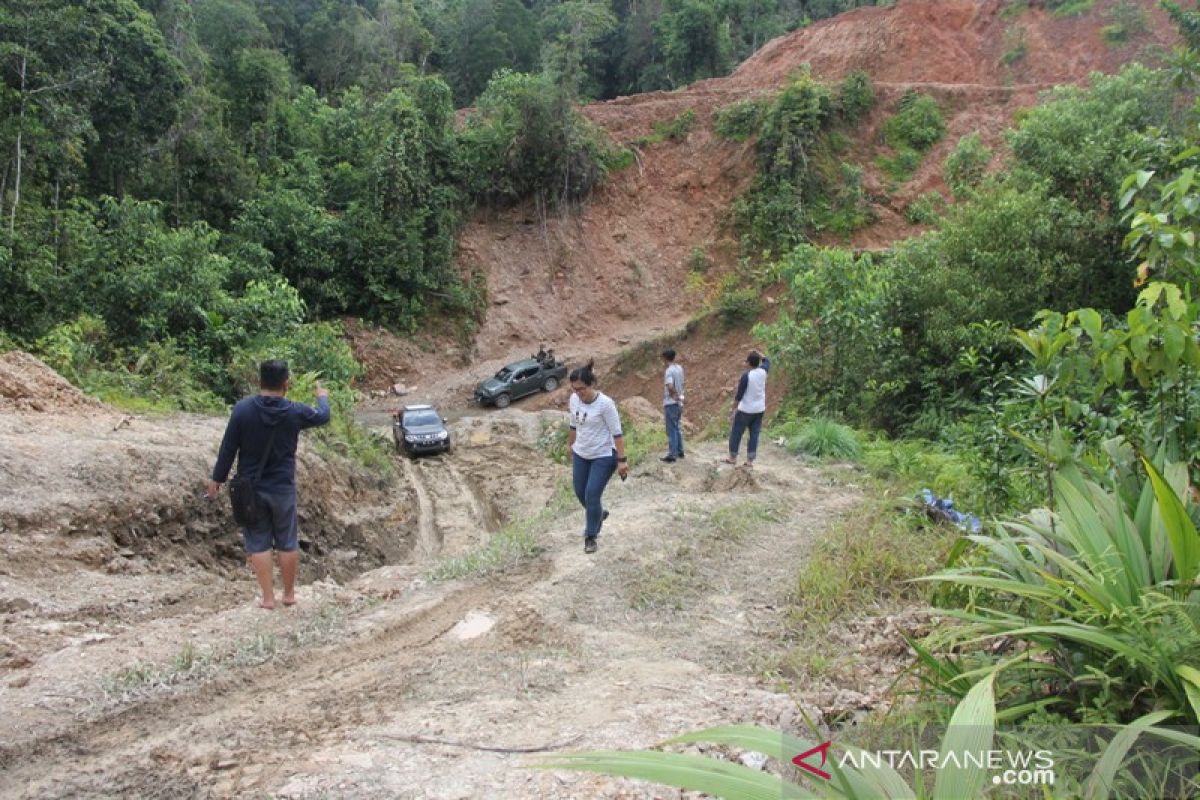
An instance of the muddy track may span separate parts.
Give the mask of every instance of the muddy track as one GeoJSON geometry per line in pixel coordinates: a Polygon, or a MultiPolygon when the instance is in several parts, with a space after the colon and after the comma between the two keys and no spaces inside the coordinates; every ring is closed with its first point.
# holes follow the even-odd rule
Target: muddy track
{"type": "Polygon", "coordinates": [[[418,512],[418,547],[421,558],[426,560],[434,558],[440,551],[442,544],[434,517],[434,509],[424,482],[410,458],[400,457],[399,461],[404,475],[412,488],[417,500],[418,512]]]}
{"type": "MultiPolygon", "coordinates": [[[[413,680],[427,672],[436,655],[431,646],[473,608],[495,603],[545,576],[549,563],[541,561],[484,585],[463,585],[441,596],[426,597],[401,610],[389,613],[390,620],[370,628],[367,636],[284,657],[265,665],[241,668],[177,695],[158,696],[50,738],[36,739],[0,750],[0,796],[55,797],[83,794],[91,796],[135,794],[142,797],[201,795],[212,770],[260,764],[254,779],[271,783],[276,765],[302,758],[305,742],[338,736],[338,731],[365,724],[405,694],[413,680]]],[[[255,788],[244,781],[237,791],[255,788]]]]}
{"type": "Polygon", "coordinates": [[[458,467],[446,456],[416,459],[400,458],[402,472],[415,494],[418,508],[418,533],[421,558],[427,561],[446,555],[457,555],[485,543],[488,537],[500,529],[500,513],[475,478],[458,467]]]}

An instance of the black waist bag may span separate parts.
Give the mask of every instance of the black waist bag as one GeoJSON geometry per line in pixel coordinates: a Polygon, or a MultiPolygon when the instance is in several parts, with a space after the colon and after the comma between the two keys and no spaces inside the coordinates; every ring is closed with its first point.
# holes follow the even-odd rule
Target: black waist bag
{"type": "Polygon", "coordinates": [[[250,527],[258,524],[263,516],[262,505],[257,493],[257,484],[261,477],[271,453],[274,440],[279,427],[277,424],[272,430],[257,470],[253,477],[239,473],[229,481],[228,488],[232,511],[235,521],[243,527],[250,527]]]}

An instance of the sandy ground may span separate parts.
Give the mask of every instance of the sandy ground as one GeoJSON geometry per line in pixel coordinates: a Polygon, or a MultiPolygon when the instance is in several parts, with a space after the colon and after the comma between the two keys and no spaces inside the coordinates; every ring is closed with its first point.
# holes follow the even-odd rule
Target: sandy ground
{"type": "Polygon", "coordinates": [[[3,575],[0,641],[13,651],[0,674],[0,701],[9,723],[0,734],[0,797],[326,796],[439,798],[668,797],[679,793],[607,778],[531,770],[525,749],[639,748],[701,726],[739,721],[799,730],[802,715],[836,714],[846,699],[815,685],[804,698],[776,693],[760,671],[781,646],[778,615],[813,537],[856,505],[859,494],[769,446],[753,471],[719,464],[720,443],[697,444],[679,465],[643,464],[606,493],[611,513],[595,556],[582,553],[582,510],[561,500],[567,471],[541,454],[537,442],[560,415],[511,410],[454,421],[455,450],[451,455],[401,462],[401,488],[417,511],[408,557],[341,582],[329,576],[303,584],[296,608],[267,612],[254,608],[248,572],[148,559],[139,574],[3,575]],[[500,575],[432,582],[429,569],[447,557],[477,551],[504,522],[540,513],[533,529],[543,553],[500,575]]]}

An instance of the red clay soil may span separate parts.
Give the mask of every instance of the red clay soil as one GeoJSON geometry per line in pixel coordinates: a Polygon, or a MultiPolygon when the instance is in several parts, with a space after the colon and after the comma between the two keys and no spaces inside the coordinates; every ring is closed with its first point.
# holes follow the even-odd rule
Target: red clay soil
{"type": "MultiPolygon", "coordinates": [[[[820,80],[834,84],[855,68],[865,70],[876,84],[877,103],[873,113],[849,134],[852,144],[846,158],[864,166],[864,185],[879,220],[845,243],[861,249],[878,249],[918,231],[904,220],[904,209],[915,196],[935,189],[947,196],[940,164],[961,136],[977,130],[996,153],[993,169],[1001,164],[1004,133],[1018,110],[1036,102],[1039,92],[1055,84],[1083,82],[1092,71],[1113,72],[1130,60],[1152,61],[1178,38],[1154,0],[1139,0],[1147,15],[1148,31],[1121,47],[1110,47],[1099,38],[1115,0],[1101,0],[1083,14],[1059,18],[1038,7],[1005,13],[1002,0],[903,0],[890,7],[861,8],[771,41],[727,78],[706,80],[680,90],[625,97],[585,107],[584,113],[618,142],[629,143],[689,109],[696,113],[696,126],[682,142],[667,141],[639,148],[638,163],[615,175],[580,210],[541,217],[529,207],[479,213],[462,233],[458,259],[463,272],[480,272],[486,277],[490,304],[471,348],[453,352],[453,364],[473,363],[472,374],[527,354],[544,341],[572,358],[612,354],[625,345],[679,330],[705,299],[685,289],[692,250],[703,248],[719,274],[735,264],[738,247],[727,222],[730,205],[750,184],[755,173],[753,144],[724,141],[713,134],[713,112],[735,101],[776,91],[806,63],[820,80]],[[946,114],[947,135],[929,152],[912,180],[900,187],[889,186],[874,165],[876,155],[888,152],[879,131],[904,92],[914,88],[935,96],[946,114]],[[1011,50],[1023,40],[1024,56],[1012,59],[1011,50]]],[[[410,346],[392,357],[377,335],[368,384],[373,387],[434,377],[427,370],[447,364],[445,354],[422,354],[410,346]]],[[[748,342],[729,342],[739,350],[748,342]]]]}

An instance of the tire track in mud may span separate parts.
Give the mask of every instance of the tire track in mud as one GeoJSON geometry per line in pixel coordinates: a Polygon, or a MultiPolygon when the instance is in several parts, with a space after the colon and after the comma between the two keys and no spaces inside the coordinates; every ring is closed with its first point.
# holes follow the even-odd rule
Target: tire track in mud
{"type": "MultiPolygon", "coordinates": [[[[371,627],[369,638],[344,640],[312,650],[294,652],[264,665],[234,668],[212,680],[178,694],[158,694],[67,731],[0,749],[0,797],[119,796],[170,797],[211,795],[214,777],[226,770],[254,768],[254,784],[272,785],[289,771],[289,765],[303,763],[303,752],[347,730],[394,712],[409,689],[433,671],[441,654],[438,640],[476,606],[499,603],[546,576],[552,565],[538,560],[522,571],[497,578],[486,584],[468,584],[441,596],[433,596],[395,613],[395,620],[371,627]]],[[[236,792],[255,790],[247,783],[236,792]]]]}
{"type": "Polygon", "coordinates": [[[432,529],[431,538],[438,543],[431,557],[460,555],[483,544],[499,527],[499,516],[491,502],[483,498],[474,478],[445,457],[421,458],[407,466],[428,507],[421,506],[422,518],[427,516],[432,529]]]}
{"type": "Polygon", "coordinates": [[[412,488],[417,499],[418,511],[418,547],[423,560],[432,560],[441,552],[442,543],[434,515],[434,508],[423,480],[419,477],[417,469],[411,458],[400,456],[398,459],[406,479],[412,488]]]}

